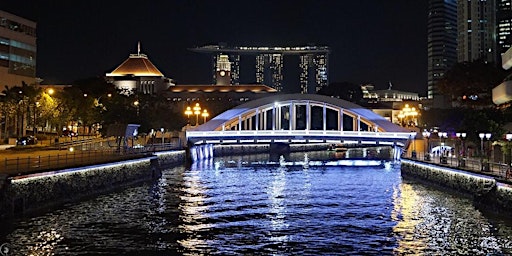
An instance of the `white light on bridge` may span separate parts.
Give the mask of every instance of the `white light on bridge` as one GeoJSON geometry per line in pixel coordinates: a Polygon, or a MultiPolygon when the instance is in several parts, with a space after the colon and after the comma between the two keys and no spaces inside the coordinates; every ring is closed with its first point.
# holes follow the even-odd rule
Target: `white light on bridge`
{"type": "Polygon", "coordinates": [[[257,140],[257,143],[269,143],[272,141],[269,139],[261,139],[257,140]]]}
{"type": "Polygon", "coordinates": [[[360,143],[365,144],[370,144],[374,145],[378,143],[375,141],[363,141],[360,143]]]}
{"type": "Polygon", "coordinates": [[[342,143],[347,144],[358,144],[358,141],[350,141],[346,140],[342,143]]]}
{"type": "Polygon", "coordinates": [[[278,142],[285,143],[289,142],[289,140],[285,139],[275,139],[274,142],[278,142]]]}
{"type": "Polygon", "coordinates": [[[223,140],[222,143],[237,143],[237,140],[223,140]]]}
{"type": "Polygon", "coordinates": [[[312,143],[322,143],[323,141],[324,140],[320,140],[310,139],[309,142],[312,143]]]}
{"type": "Polygon", "coordinates": [[[216,144],[220,143],[220,140],[206,140],[206,143],[209,144],[216,144]]]}
{"type": "Polygon", "coordinates": [[[290,141],[297,143],[304,143],[307,141],[304,139],[293,139],[290,141]]]}
{"type": "Polygon", "coordinates": [[[253,139],[250,139],[246,140],[240,140],[240,143],[254,143],[254,140],[253,139]]]}

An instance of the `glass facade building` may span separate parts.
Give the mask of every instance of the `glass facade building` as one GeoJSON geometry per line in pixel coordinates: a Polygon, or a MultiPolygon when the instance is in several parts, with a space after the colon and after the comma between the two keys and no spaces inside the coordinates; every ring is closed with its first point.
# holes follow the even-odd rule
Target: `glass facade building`
{"type": "Polygon", "coordinates": [[[443,77],[444,73],[452,67],[457,61],[457,5],[456,0],[429,0],[428,5],[427,36],[428,65],[427,78],[428,87],[427,96],[430,100],[439,94],[436,87],[436,82],[443,77]]]}
{"type": "Polygon", "coordinates": [[[36,38],[36,23],[31,21],[0,10],[0,79],[2,85],[15,86],[19,86],[23,82],[27,84],[35,84],[36,78],[36,57],[37,53],[36,38]]]}

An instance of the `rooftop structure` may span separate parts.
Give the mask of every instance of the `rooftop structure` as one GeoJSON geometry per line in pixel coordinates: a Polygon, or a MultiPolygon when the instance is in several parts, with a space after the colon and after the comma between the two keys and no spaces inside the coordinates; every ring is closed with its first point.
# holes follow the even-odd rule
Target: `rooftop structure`
{"type": "Polygon", "coordinates": [[[166,78],[152,63],[145,54],[140,53],[140,44],[139,42],[137,54],[130,54],[128,59],[127,59],[110,73],[106,74],[107,82],[113,83],[117,89],[124,90],[124,93],[128,93],[141,92],[145,94],[152,94],[164,92],[171,86],[173,85],[171,78],[166,78]]]}
{"type": "Polygon", "coordinates": [[[255,79],[256,83],[265,84],[279,91],[288,90],[283,83],[284,75],[284,63],[283,56],[288,55],[298,55],[300,62],[299,66],[300,72],[299,80],[301,93],[315,93],[324,87],[328,85],[328,56],[330,52],[329,48],[324,46],[278,47],[248,47],[244,46],[230,47],[222,45],[209,45],[190,49],[192,51],[202,53],[207,53],[212,55],[212,72],[213,84],[217,83],[217,78],[216,73],[218,70],[218,60],[220,56],[227,55],[232,65],[230,70],[231,84],[240,84],[240,79],[241,55],[255,55],[256,64],[254,69],[255,79]]]}

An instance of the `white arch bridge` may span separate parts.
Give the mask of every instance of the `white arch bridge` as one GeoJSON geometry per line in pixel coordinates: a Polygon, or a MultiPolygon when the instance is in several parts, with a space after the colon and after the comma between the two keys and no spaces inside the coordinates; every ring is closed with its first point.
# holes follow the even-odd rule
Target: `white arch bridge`
{"type": "Polygon", "coordinates": [[[410,139],[414,137],[415,133],[390,122],[372,111],[350,102],[332,97],[313,94],[278,94],[245,103],[227,111],[213,118],[209,121],[190,130],[186,131],[187,142],[191,145],[214,144],[223,144],[298,143],[328,143],[360,146],[381,145],[386,145],[398,147],[404,147],[410,139]]]}

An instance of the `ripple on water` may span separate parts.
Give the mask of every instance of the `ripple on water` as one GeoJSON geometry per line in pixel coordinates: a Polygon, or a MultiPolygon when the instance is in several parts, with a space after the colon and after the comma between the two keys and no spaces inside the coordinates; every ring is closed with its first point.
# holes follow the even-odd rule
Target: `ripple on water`
{"type": "Polygon", "coordinates": [[[15,251],[23,255],[49,252],[58,255],[107,254],[111,255],[138,253],[142,255],[202,254],[229,255],[247,254],[304,255],[334,254],[397,255],[478,255],[508,253],[512,229],[510,223],[484,215],[473,206],[470,200],[451,195],[418,184],[401,181],[399,169],[345,168],[276,169],[259,167],[227,168],[215,170],[209,164],[190,170],[181,167],[164,170],[162,178],[154,183],[131,188],[83,202],[68,205],[50,213],[15,220],[7,225],[0,240],[9,242],[15,251]]]}

